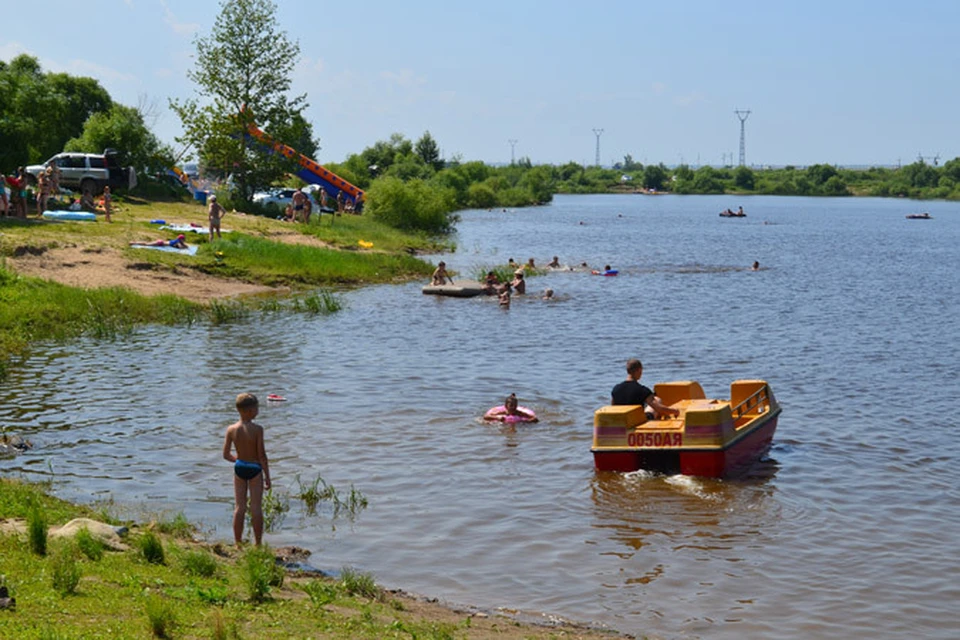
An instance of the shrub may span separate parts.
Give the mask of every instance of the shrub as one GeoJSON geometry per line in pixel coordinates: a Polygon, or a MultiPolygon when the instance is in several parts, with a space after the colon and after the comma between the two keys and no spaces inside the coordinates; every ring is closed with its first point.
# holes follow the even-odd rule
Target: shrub
{"type": "Polygon", "coordinates": [[[59,548],[53,557],[51,568],[53,589],[62,596],[74,594],[81,577],[81,572],[76,560],[76,552],[73,544],[68,544],[59,548]]]}
{"type": "Polygon", "coordinates": [[[451,188],[434,185],[417,178],[406,183],[395,177],[384,177],[373,182],[367,194],[367,211],[376,219],[392,227],[408,231],[420,231],[433,235],[449,233],[459,218],[454,212],[456,208],[456,192],[451,188]]]}
{"type": "Polygon", "coordinates": [[[152,564],[165,564],[165,552],[161,541],[157,535],[152,531],[148,531],[141,536],[138,542],[141,555],[148,562],[152,564]]]}
{"type": "Polygon", "coordinates": [[[189,551],[183,557],[182,563],[185,571],[192,575],[207,577],[211,577],[216,573],[218,566],[216,559],[211,554],[204,551],[189,551]]]}

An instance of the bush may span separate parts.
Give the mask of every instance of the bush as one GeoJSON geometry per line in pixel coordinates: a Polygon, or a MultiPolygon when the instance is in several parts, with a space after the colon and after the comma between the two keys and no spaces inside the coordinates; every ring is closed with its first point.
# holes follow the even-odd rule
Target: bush
{"type": "Polygon", "coordinates": [[[367,211],[374,218],[392,227],[407,231],[420,231],[433,235],[449,233],[459,218],[454,212],[456,208],[456,195],[453,189],[438,186],[416,179],[406,182],[394,177],[384,177],[373,182],[367,194],[367,211]]]}

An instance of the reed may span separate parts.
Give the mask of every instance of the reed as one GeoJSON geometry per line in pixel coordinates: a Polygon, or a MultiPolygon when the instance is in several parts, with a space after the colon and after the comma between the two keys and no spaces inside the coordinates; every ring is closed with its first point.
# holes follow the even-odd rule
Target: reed
{"type": "Polygon", "coordinates": [[[160,538],[152,531],[147,531],[138,539],[138,547],[142,558],[147,562],[151,564],[163,565],[166,563],[165,552],[160,538]]]}
{"type": "Polygon", "coordinates": [[[345,592],[351,595],[357,595],[374,600],[378,600],[382,598],[382,591],[376,584],[372,575],[370,574],[359,572],[352,568],[344,566],[341,571],[340,584],[345,592]]]}
{"type": "MultiPolygon", "coordinates": [[[[262,506],[264,530],[268,532],[273,532],[282,524],[290,508],[290,503],[289,498],[286,494],[276,493],[272,488],[263,494],[262,506]]],[[[249,521],[251,510],[247,509],[247,520],[249,521]]]]}
{"type": "Polygon", "coordinates": [[[45,556],[47,552],[48,532],[48,525],[47,520],[39,504],[35,502],[32,506],[27,517],[28,537],[30,549],[35,554],[41,556],[45,556]]]}

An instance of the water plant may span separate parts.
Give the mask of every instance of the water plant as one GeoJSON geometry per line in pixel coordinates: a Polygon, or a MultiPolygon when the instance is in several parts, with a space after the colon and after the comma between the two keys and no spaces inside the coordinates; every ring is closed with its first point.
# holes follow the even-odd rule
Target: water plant
{"type": "Polygon", "coordinates": [[[216,325],[225,324],[243,319],[249,315],[249,309],[241,303],[235,302],[222,302],[215,300],[210,303],[208,308],[211,322],[216,325]]]}
{"type": "Polygon", "coordinates": [[[156,523],[157,531],[163,534],[170,535],[182,539],[190,539],[196,531],[196,527],[188,521],[183,512],[178,512],[176,516],[171,520],[162,520],[156,523]]]}
{"type": "Polygon", "coordinates": [[[343,308],[343,304],[340,299],[328,291],[320,291],[305,297],[302,301],[304,308],[310,313],[327,315],[339,311],[343,308]]]}
{"type": "MultiPolygon", "coordinates": [[[[272,532],[276,530],[282,523],[290,509],[289,498],[286,494],[275,493],[272,488],[263,495],[262,503],[262,507],[264,526],[265,531],[272,532]]],[[[248,521],[250,516],[250,511],[248,508],[247,513],[248,521]]]]}

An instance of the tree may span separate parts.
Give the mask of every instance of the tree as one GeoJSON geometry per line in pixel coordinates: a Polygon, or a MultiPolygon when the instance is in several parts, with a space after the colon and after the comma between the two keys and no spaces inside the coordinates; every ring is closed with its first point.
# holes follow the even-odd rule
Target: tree
{"type": "Polygon", "coordinates": [[[417,156],[426,164],[433,167],[434,171],[439,171],[443,169],[444,163],[440,158],[440,153],[438,144],[431,135],[429,131],[425,131],[421,137],[416,143],[414,149],[417,156]]]}
{"type": "Polygon", "coordinates": [[[738,166],[734,171],[734,184],[739,188],[745,190],[753,190],[755,186],[755,176],[753,171],[749,168],[745,166],[738,166]]]}
{"type": "Polygon", "coordinates": [[[180,116],[185,134],[177,140],[196,148],[204,167],[232,176],[236,196],[249,203],[254,192],[279,180],[285,172],[293,168],[291,162],[267,149],[247,145],[246,126],[253,119],[278,142],[289,144],[303,153],[312,153],[305,143],[313,137],[310,126],[301,115],[306,103],[304,95],[289,97],[292,71],[300,53],[299,45],[278,28],[275,3],[270,0],[222,0],[220,12],[209,36],[196,38],[196,65],[187,77],[198,85],[200,95],[207,100],[203,105],[196,99],[169,102],[172,109],[180,116]]]}
{"type": "Polygon", "coordinates": [[[155,135],[146,127],[142,114],[137,108],[115,104],[106,112],[95,113],[87,119],[81,135],[68,141],[65,146],[64,150],[94,153],[102,152],[106,148],[113,148],[117,150],[122,164],[131,164],[140,172],[157,172],[173,165],[173,152],[168,146],[162,145],[155,135]]]}
{"type": "Polygon", "coordinates": [[[110,96],[95,79],[43,72],[36,58],[23,54],[6,63],[0,61],[0,161],[0,167],[12,167],[43,161],[62,150],[68,140],[81,134],[85,122],[90,115],[109,109],[112,103],[110,96]]]}
{"type": "Polygon", "coordinates": [[[649,189],[653,189],[658,191],[662,190],[667,178],[667,172],[663,164],[655,165],[650,164],[644,169],[643,178],[643,187],[649,189]]]}

